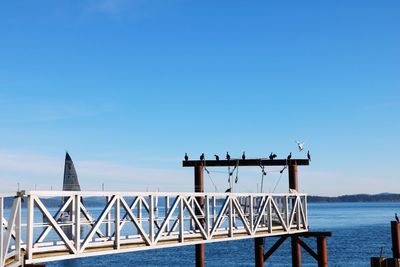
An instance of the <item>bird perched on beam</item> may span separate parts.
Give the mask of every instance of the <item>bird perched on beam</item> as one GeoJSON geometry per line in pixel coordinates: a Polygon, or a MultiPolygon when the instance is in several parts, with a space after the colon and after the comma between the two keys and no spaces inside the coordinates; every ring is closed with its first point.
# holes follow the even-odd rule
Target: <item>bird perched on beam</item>
{"type": "Polygon", "coordinates": [[[184,160],[187,161],[188,161],[189,157],[188,157],[187,153],[185,153],[184,160]]]}
{"type": "Polygon", "coordinates": [[[245,160],[246,158],[245,152],[243,152],[242,156],[242,160],[245,160]]]}
{"type": "Polygon", "coordinates": [[[291,151],[290,153],[287,157],[287,161],[290,161],[292,156],[292,155],[291,151]]]}
{"type": "Polygon", "coordinates": [[[231,158],[228,152],[227,152],[226,156],[226,160],[228,160],[228,162],[231,158]]]}
{"type": "Polygon", "coordinates": [[[216,160],[219,161],[219,156],[218,155],[214,155],[216,160]]]}
{"type": "Polygon", "coordinates": [[[311,161],[311,157],[309,151],[307,153],[307,157],[309,161],[311,161]]]}
{"type": "Polygon", "coordinates": [[[271,152],[270,156],[269,154],[269,159],[272,160],[274,160],[277,156],[277,155],[271,152]]]}
{"type": "Polygon", "coordinates": [[[398,218],[397,213],[395,213],[395,216],[396,222],[400,222],[399,217],[398,218]]]}
{"type": "Polygon", "coordinates": [[[203,152],[200,157],[200,160],[203,161],[205,160],[205,156],[203,152]]]}

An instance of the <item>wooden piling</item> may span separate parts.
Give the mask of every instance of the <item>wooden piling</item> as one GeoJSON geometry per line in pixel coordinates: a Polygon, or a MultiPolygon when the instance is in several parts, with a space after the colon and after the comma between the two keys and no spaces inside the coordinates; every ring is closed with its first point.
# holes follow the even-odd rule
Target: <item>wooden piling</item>
{"type": "Polygon", "coordinates": [[[258,267],[264,267],[264,238],[260,237],[254,239],[254,243],[255,259],[255,266],[258,267]]]}
{"type": "MultiPolygon", "coordinates": [[[[203,164],[200,164],[194,167],[194,179],[195,177],[194,186],[194,191],[197,192],[204,192],[204,169],[203,164]]],[[[204,244],[196,244],[195,246],[196,258],[196,267],[204,267],[205,265],[205,259],[204,244]]],[[[200,208],[204,210],[204,201],[203,197],[196,197],[196,199],[200,206],[200,208]]],[[[201,212],[197,207],[195,211],[197,215],[201,215],[201,212]]],[[[204,226],[204,219],[200,219],[200,223],[204,226]]]]}
{"type": "Polygon", "coordinates": [[[391,230],[392,244],[392,248],[393,258],[400,258],[400,223],[396,221],[391,221],[391,230]]]}
{"type": "MultiPolygon", "coordinates": [[[[288,164],[289,164],[288,168],[289,184],[289,189],[293,190],[298,191],[298,172],[297,163],[298,162],[294,161],[293,162],[289,161],[288,164]]],[[[292,236],[291,238],[292,258],[292,266],[295,267],[301,267],[301,247],[298,241],[298,237],[296,236],[292,236]]]]}
{"type": "Polygon", "coordinates": [[[326,239],[324,236],[321,236],[317,237],[317,245],[318,263],[318,267],[328,267],[328,259],[327,252],[326,239]]]}

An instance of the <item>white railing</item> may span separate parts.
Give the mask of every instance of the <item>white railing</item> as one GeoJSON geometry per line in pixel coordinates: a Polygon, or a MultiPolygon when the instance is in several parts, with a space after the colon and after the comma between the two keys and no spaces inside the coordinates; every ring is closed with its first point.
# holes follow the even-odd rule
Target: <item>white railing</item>
{"type": "Polygon", "coordinates": [[[23,259],[28,263],[44,262],[48,261],[166,247],[178,246],[246,238],[291,234],[308,231],[307,208],[307,200],[305,194],[256,194],[234,193],[176,193],[144,192],[77,192],[55,191],[32,191],[26,193],[0,194],[0,215],[3,221],[0,233],[0,266],[19,265],[23,259]]]}

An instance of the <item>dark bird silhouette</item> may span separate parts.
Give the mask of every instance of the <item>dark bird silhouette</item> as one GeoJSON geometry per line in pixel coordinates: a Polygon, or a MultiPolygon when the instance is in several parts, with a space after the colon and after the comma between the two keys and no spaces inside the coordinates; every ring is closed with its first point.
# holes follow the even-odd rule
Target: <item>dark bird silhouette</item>
{"type": "Polygon", "coordinates": [[[283,172],[287,167],[288,166],[284,166],[282,170],[280,170],[281,175],[283,172]]]}
{"type": "Polygon", "coordinates": [[[277,156],[277,155],[271,152],[270,156],[269,154],[269,159],[272,160],[274,160],[277,156]]]}
{"type": "Polygon", "coordinates": [[[311,157],[309,151],[307,153],[307,157],[309,161],[311,161],[311,157]]]}
{"type": "Polygon", "coordinates": [[[398,218],[397,213],[395,213],[395,218],[397,222],[400,222],[399,217],[398,218]]]}
{"type": "Polygon", "coordinates": [[[218,155],[214,155],[216,160],[219,161],[219,156],[218,155]]]}
{"type": "Polygon", "coordinates": [[[264,166],[260,166],[262,170],[262,175],[265,175],[263,176],[267,175],[266,170],[265,172],[265,167],[264,166]]]}
{"type": "Polygon", "coordinates": [[[290,153],[287,157],[287,160],[290,161],[292,156],[292,155],[291,151],[290,153]]]}
{"type": "Polygon", "coordinates": [[[203,161],[205,160],[205,156],[203,152],[200,157],[200,160],[203,161]]]}
{"type": "Polygon", "coordinates": [[[245,152],[243,152],[242,156],[242,160],[245,160],[246,158],[245,152]]]}
{"type": "Polygon", "coordinates": [[[226,193],[230,193],[231,192],[231,188],[229,188],[224,192],[226,193]]]}
{"type": "Polygon", "coordinates": [[[188,161],[189,158],[186,152],[184,157],[185,161],[188,161]]]}
{"type": "Polygon", "coordinates": [[[231,158],[228,152],[227,151],[226,158],[228,160],[228,162],[231,158]]]}

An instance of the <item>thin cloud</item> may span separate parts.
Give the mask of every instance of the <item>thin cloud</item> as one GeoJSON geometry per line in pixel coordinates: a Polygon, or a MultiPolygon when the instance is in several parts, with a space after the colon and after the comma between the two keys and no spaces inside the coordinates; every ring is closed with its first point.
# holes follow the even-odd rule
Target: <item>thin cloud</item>
{"type": "MultiPolygon", "coordinates": [[[[118,190],[143,191],[149,188],[153,189],[158,188],[168,191],[191,191],[192,177],[186,170],[176,170],[156,168],[145,168],[108,161],[75,161],[75,165],[77,170],[80,182],[84,190],[100,189],[103,182],[111,190],[118,190]]],[[[56,189],[62,182],[64,157],[57,158],[20,152],[0,151],[0,182],[2,185],[2,191],[7,190],[15,190],[17,181],[27,190],[31,189],[35,186],[48,189],[52,186],[56,189]]]]}

